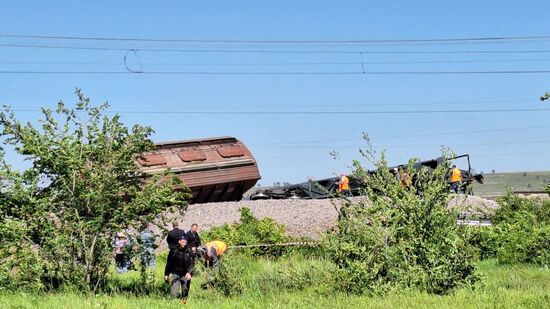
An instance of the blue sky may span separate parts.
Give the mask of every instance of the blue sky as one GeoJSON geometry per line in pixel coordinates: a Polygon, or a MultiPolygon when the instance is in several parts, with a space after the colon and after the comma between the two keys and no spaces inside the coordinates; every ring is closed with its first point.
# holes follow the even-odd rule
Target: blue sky
{"type": "MultiPolygon", "coordinates": [[[[414,114],[361,114],[356,111],[393,111],[528,109],[550,108],[537,98],[550,88],[550,74],[348,75],[254,75],[24,74],[0,74],[0,104],[10,105],[15,109],[35,109],[41,106],[54,106],[57,101],[74,102],[74,88],[79,87],[95,102],[109,101],[113,111],[120,111],[126,124],[140,123],[152,126],[156,131],[153,139],[161,141],[230,135],[245,141],[258,161],[264,184],[305,181],[308,176],[329,177],[346,170],[352,159],[360,159],[358,148],[363,146],[362,132],[368,132],[376,149],[386,149],[391,164],[403,163],[411,156],[428,159],[438,156],[441,145],[449,146],[458,153],[470,153],[474,168],[479,171],[550,170],[550,111],[519,112],[414,114]],[[210,114],[185,114],[178,111],[217,111],[234,113],[210,114]],[[243,112],[301,112],[297,114],[233,114],[243,112]],[[348,114],[307,114],[312,111],[340,111],[348,114]],[[328,155],[333,148],[341,154],[336,161],[328,155]],[[166,112],[154,114],[124,112],[152,110],[166,112]]],[[[210,40],[376,40],[550,35],[550,2],[546,1],[331,1],[116,1],[2,1],[0,5],[0,34],[210,40]]],[[[550,70],[550,40],[538,40],[474,43],[312,45],[260,44],[79,41],[14,38],[0,37],[0,71],[125,71],[124,56],[130,69],[148,72],[363,72],[410,71],[471,71],[550,70]],[[308,53],[238,53],[126,52],[131,49],[271,50],[279,51],[302,50],[308,53]],[[1,45],[43,45],[110,48],[118,50],[87,50],[10,47],[1,45]],[[535,53],[432,53],[464,51],[519,51],[543,51],[535,53]],[[322,54],[311,51],[362,51],[366,53],[322,54]],[[368,53],[416,51],[421,53],[368,53]]],[[[21,112],[19,117],[32,121],[39,115],[32,112],[21,112]]],[[[18,158],[9,153],[9,159],[18,165],[18,158]]]]}

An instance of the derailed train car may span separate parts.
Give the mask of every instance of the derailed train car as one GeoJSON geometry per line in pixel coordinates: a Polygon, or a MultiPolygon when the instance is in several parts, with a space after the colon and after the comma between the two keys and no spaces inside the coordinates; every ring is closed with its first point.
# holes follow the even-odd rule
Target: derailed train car
{"type": "Polygon", "coordinates": [[[255,185],[257,181],[261,178],[257,163],[245,144],[233,137],[220,137],[159,143],[155,144],[154,150],[141,154],[136,161],[141,171],[148,173],[160,173],[168,169],[180,178],[190,189],[192,193],[192,198],[188,203],[200,203],[241,200],[244,193],[255,185]]]}
{"type": "MultiPolygon", "coordinates": [[[[339,177],[333,177],[315,181],[310,181],[302,183],[280,187],[260,190],[249,196],[251,200],[268,199],[321,199],[335,197],[337,194],[338,183],[339,177]]],[[[461,169],[463,182],[459,190],[464,193],[472,194],[471,187],[473,182],[483,183],[483,175],[475,173],[471,167],[469,155],[465,154],[448,159],[452,161],[462,159],[467,159],[467,169],[461,169]]],[[[434,169],[445,162],[445,158],[441,157],[435,159],[415,162],[412,168],[419,169],[423,168],[434,169]]],[[[350,186],[350,190],[353,196],[360,195],[361,182],[349,174],[350,186]]],[[[392,171],[396,168],[406,168],[408,164],[404,164],[388,168],[392,171]]],[[[369,171],[369,173],[376,173],[376,171],[369,171]]]]}

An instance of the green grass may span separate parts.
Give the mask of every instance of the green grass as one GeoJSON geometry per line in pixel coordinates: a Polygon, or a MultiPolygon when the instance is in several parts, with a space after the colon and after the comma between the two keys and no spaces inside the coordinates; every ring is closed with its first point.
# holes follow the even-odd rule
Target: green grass
{"type": "MultiPolygon", "coordinates": [[[[531,265],[500,266],[493,260],[480,262],[479,267],[484,276],[484,283],[474,290],[465,288],[457,290],[450,295],[440,296],[413,291],[405,291],[382,296],[352,296],[341,293],[331,293],[329,286],[314,281],[321,279],[322,273],[330,270],[333,266],[329,262],[296,257],[275,260],[263,259],[244,259],[239,267],[243,269],[240,278],[243,288],[241,296],[226,297],[215,291],[199,289],[204,272],[196,277],[191,290],[189,304],[185,307],[194,308],[373,308],[542,308],[550,308],[550,270],[531,265]],[[301,281],[296,284],[288,282],[293,275],[301,281]]],[[[102,295],[96,296],[82,295],[75,293],[50,293],[46,294],[1,292],[0,297],[0,308],[173,308],[181,308],[182,304],[161,294],[146,296],[135,296],[120,294],[114,296],[102,295]]],[[[118,277],[120,284],[129,284],[137,278],[136,272],[118,277]]],[[[162,266],[156,269],[157,284],[162,285],[162,266]]]]}
{"type": "Polygon", "coordinates": [[[484,173],[484,184],[479,184],[474,182],[473,190],[476,195],[485,196],[492,196],[501,195],[505,192],[507,187],[513,191],[539,191],[544,190],[544,185],[550,183],[550,171],[537,171],[533,172],[521,172],[499,173],[484,173]]]}

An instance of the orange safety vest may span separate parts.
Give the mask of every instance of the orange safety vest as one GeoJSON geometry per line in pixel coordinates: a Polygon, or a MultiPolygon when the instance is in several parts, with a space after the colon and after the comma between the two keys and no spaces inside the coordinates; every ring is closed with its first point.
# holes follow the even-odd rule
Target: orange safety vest
{"type": "Polygon", "coordinates": [[[457,168],[453,168],[452,171],[450,182],[452,183],[454,182],[458,182],[462,181],[462,172],[457,168]]]}
{"type": "Polygon", "coordinates": [[[213,241],[206,243],[206,245],[208,252],[210,252],[212,247],[214,248],[218,257],[222,256],[223,254],[227,249],[227,245],[222,241],[213,241]]]}
{"type": "Polygon", "coordinates": [[[342,192],[344,190],[348,190],[349,192],[349,181],[348,177],[344,175],[345,176],[342,176],[339,182],[338,188],[338,192],[342,192]]]}
{"type": "Polygon", "coordinates": [[[407,172],[403,171],[400,175],[400,183],[402,187],[407,188],[411,186],[411,181],[410,176],[407,172]]]}

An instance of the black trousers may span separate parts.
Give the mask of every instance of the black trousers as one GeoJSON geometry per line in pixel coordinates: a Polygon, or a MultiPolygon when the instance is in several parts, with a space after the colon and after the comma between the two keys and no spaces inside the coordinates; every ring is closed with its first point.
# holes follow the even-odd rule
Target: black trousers
{"type": "Polygon", "coordinates": [[[174,298],[187,298],[189,293],[190,286],[191,280],[185,280],[185,276],[179,276],[175,274],[172,274],[171,282],[170,287],[170,295],[174,298]]]}

